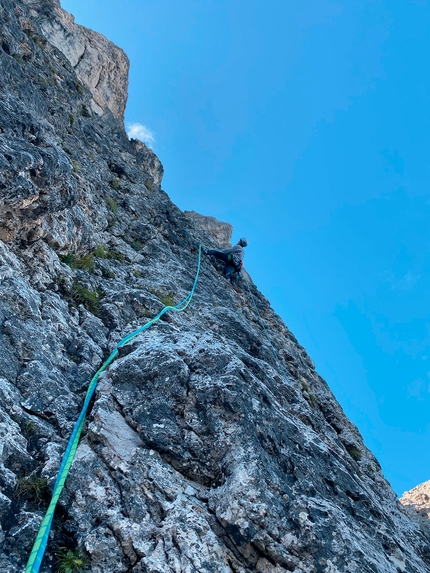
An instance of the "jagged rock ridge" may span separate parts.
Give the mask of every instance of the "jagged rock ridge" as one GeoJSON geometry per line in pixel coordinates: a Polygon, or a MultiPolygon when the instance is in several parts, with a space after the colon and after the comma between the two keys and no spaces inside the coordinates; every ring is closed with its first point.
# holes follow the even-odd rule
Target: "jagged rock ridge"
{"type": "Polygon", "coordinates": [[[231,247],[231,239],[233,231],[232,225],[228,223],[219,221],[214,217],[201,215],[193,211],[184,211],[184,214],[192,221],[204,229],[214,240],[217,245],[221,248],[227,248],[231,247]]]}
{"type": "Polygon", "coordinates": [[[418,523],[426,533],[429,538],[430,536],[430,481],[423,482],[425,483],[420,484],[411,490],[404,493],[400,499],[401,502],[410,518],[418,523]]]}
{"type": "MultiPolygon", "coordinates": [[[[58,547],[82,548],[90,572],[201,573],[429,572],[430,562],[428,539],[421,528],[403,513],[374,456],[344,414],[306,352],[252,283],[250,287],[289,380],[280,373],[241,278],[232,285],[224,280],[217,265],[205,259],[192,307],[186,313],[169,316],[127,346],[101,380],[77,455],[59,504],[42,572],[56,572],[58,547]]],[[[122,124],[120,93],[117,106],[106,103],[102,115],[94,112],[94,97],[49,31],[49,21],[55,29],[59,7],[56,1],[0,1],[0,346],[0,570],[9,573],[22,571],[43,515],[68,436],[79,413],[90,378],[116,343],[172,300],[179,301],[188,293],[194,278],[198,240],[215,247],[214,230],[183,214],[161,189],[162,167],[155,155],[141,143],[127,140],[122,124]]],[[[106,44],[94,41],[95,51],[106,44]]]]}
{"type": "Polygon", "coordinates": [[[29,14],[31,19],[29,25],[34,22],[40,29],[47,40],[64,54],[74,69],[78,77],[90,90],[93,96],[91,103],[92,108],[97,114],[102,114],[106,106],[118,120],[123,121],[128,94],[128,83],[129,61],[125,53],[102,35],[86,28],[75,24],[73,16],[61,8],[59,0],[48,0],[44,2],[37,0],[25,0],[25,4],[30,8],[29,14]]]}

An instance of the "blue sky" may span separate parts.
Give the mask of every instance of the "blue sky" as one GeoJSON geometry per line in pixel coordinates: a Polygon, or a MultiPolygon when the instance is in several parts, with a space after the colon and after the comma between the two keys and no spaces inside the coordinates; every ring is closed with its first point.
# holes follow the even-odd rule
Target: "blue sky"
{"type": "Polygon", "coordinates": [[[193,210],[231,222],[235,228],[234,239],[247,235],[250,242],[245,262],[256,283],[316,363],[319,373],[325,378],[349,417],[357,424],[367,444],[379,459],[386,476],[398,494],[430,478],[429,440],[430,372],[429,292],[430,236],[430,135],[428,55],[430,51],[430,7],[427,0],[181,0],[62,0],[62,6],[75,15],[77,22],[100,32],[124,49],[131,62],[126,124],[138,124],[165,166],[164,188],[179,208],[193,210]]]}

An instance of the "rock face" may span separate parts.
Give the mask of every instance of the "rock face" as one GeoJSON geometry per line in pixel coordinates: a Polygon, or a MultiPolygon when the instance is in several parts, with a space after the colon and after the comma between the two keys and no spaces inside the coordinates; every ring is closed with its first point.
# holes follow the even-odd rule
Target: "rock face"
{"type": "MultiPolygon", "coordinates": [[[[120,356],[102,377],[59,505],[41,572],[57,572],[59,548],[80,549],[92,573],[321,573],[424,573],[430,571],[429,542],[424,530],[406,515],[354,425],[347,419],[308,355],[251,281],[249,287],[282,366],[275,359],[242,277],[226,283],[216,262],[204,258],[196,294],[187,312],[168,315],[121,350],[120,356]]],[[[79,79],[73,66],[52,38],[48,21],[54,29],[59,7],[53,2],[0,1],[0,393],[0,571],[10,573],[22,570],[42,520],[65,446],[81,407],[89,380],[116,343],[168,304],[182,300],[191,288],[196,270],[197,240],[215,246],[210,226],[197,217],[186,217],[161,189],[162,168],[156,156],[140,142],[129,141],[111,103],[102,116],[92,111],[93,94],[79,79]]]]}
{"type": "Polygon", "coordinates": [[[401,504],[403,505],[411,519],[419,523],[430,538],[430,481],[427,481],[404,493],[400,500],[401,504]]]}
{"type": "Polygon", "coordinates": [[[214,240],[216,245],[217,245],[221,248],[227,248],[231,246],[231,239],[233,231],[233,227],[228,223],[219,221],[214,217],[207,217],[193,211],[185,211],[184,213],[189,219],[202,227],[214,240]]]}
{"type": "Polygon", "coordinates": [[[25,0],[25,4],[30,8],[29,14],[32,22],[37,24],[45,37],[49,42],[64,54],[74,69],[80,81],[89,88],[93,96],[92,109],[97,113],[102,114],[106,106],[119,121],[123,120],[128,93],[128,82],[129,60],[124,52],[103,36],[84,27],[75,24],[74,17],[62,9],[58,0],[25,0]]]}

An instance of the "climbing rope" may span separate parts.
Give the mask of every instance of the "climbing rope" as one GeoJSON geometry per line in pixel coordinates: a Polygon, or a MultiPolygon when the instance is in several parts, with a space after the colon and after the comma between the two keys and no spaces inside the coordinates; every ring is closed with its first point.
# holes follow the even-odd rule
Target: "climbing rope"
{"type": "Polygon", "coordinates": [[[247,287],[250,297],[252,301],[266,337],[272,350],[274,356],[284,376],[286,383],[290,385],[290,382],[287,374],[283,366],[273,345],[266,328],[263,320],[261,316],[254,298],[251,291],[248,280],[243,274],[243,278],[247,287]]]}
{"type": "MultiPolygon", "coordinates": [[[[264,322],[261,316],[254,298],[251,291],[248,280],[244,274],[245,273],[240,273],[247,287],[250,297],[252,301],[262,327],[276,361],[284,376],[285,381],[289,385],[291,385],[290,380],[282,364],[270,338],[264,322]]],[[[195,240],[192,236],[188,231],[184,229],[184,232],[190,237],[193,242],[197,244],[195,240]]],[[[209,247],[206,247],[199,242],[199,248],[204,247],[205,249],[209,249],[209,247]]]]}
{"type": "Polygon", "coordinates": [[[41,525],[30,555],[25,571],[25,573],[38,573],[40,568],[46,547],[57,502],[63,489],[69,470],[71,466],[78,446],[79,440],[84,425],[87,410],[97,385],[98,379],[100,375],[115,359],[118,355],[120,348],[125,345],[145,330],[149,328],[164,315],[168,311],[182,312],[187,308],[191,301],[197,284],[200,271],[201,261],[201,250],[202,246],[199,242],[198,249],[198,260],[196,274],[192,289],[183,301],[174,306],[165,306],[157,315],[144,325],[123,338],[118,344],[100,368],[92,378],[88,388],[82,409],[71,435],[57,475],[53,490],[52,498],[41,525]]]}

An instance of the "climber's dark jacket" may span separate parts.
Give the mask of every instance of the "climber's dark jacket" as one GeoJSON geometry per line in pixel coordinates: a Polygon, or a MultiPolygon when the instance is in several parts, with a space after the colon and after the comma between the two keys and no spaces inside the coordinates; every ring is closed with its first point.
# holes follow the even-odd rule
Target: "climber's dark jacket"
{"type": "Polygon", "coordinates": [[[244,249],[241,245],[237,244],[230,248],[218,252],[221,252],[227,255],[232,255],[232,261],[236,267],[242,261],[244,257],[244,249]]]}
{"type": "Polygon", "coordinates": [[[223,273],[226,278],[231,278],[234,273],[240,272],[241,268],[241,262],[244,257],[244,248],[238,244],[228,249],[222,250],[208,250],[206,254],[214,256],[226,263],[223,273]]]}

